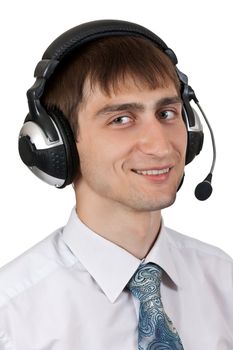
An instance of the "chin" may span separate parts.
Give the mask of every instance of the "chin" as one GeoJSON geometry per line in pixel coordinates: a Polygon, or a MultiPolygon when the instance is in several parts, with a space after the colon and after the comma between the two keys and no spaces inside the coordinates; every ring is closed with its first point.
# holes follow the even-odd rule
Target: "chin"
{"type": "Polygon", "coordinates": [[[176,199],[176,193],[174,196],[167,198],[161,198],[154,203],[154,207],[155,209],[153,210],[161,210],[171,206],[175,201],[176,199]]]}
{"type": "Polygon", "coordinates": [[[160,204],[160,210],[171,206],[172,205],[173,205],[176,199],[176,193],[172,198],[166,199],[162,201],[161,199],[160,204]]]}
{"type": "Polygon", "coordinates": [[[150,199],[146,198],[137,198],[137,200],[134,200],[130,203],[128,203],[128,206],[132,208],[134,210],[142,212],[157,211],[161,210],[170,206],[175,202],[176,197],[176,193],[172,196],[165,196],[164,194],[160,196],[157,196],[157,198],[150,199]]]}

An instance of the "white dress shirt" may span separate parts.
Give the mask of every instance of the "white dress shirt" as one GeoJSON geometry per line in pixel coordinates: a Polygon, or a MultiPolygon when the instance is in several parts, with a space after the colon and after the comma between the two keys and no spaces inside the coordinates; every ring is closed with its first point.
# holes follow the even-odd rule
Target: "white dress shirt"
{"type": "MultiPolygon", "coordinates": [[[[74,209],[67,225],[60,229],[0,270],[0,350],[136,350],[139,303],[125,287],[139,265],[141,261],[123,249],[93,232],[81,222],[74,209]]],[[[165,310],[171,319],[179,334],[185,350],[233,350],[233,260],[219,249],[173,231],[162,226],[158,239],[146,258],[144,262],[155,262],[165,271],[161,286],[161,294],[165,310]]]]}

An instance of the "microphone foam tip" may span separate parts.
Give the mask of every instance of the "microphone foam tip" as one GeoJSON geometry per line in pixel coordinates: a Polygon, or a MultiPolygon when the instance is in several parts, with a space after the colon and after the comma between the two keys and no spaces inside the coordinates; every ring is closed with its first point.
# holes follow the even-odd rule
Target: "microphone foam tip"
{"type": "Polygon", "coordinates": [[[196,186],[195,193],[195,195],[197,199],[203,201],[209,198],[212,193],[212,187],[211,183],[207,181],[204,181],[200,183],[196,186]]]}

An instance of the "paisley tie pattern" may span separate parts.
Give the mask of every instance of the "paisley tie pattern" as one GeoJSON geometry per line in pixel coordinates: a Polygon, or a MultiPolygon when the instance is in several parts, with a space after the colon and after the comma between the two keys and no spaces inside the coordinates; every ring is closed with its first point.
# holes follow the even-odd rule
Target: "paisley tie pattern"
{"type": "Polygon", "coordinates": [[[179,336],[171,321],[164,311],[163,305],[161,300],[160,287],[162,274],[162,270],[159,266],[152,263],[141,264],[127,285],[128,288],[135,297],[139,299],[140,303],[139,316],[139,321],[138,350],[184,350],[179,336]]]}

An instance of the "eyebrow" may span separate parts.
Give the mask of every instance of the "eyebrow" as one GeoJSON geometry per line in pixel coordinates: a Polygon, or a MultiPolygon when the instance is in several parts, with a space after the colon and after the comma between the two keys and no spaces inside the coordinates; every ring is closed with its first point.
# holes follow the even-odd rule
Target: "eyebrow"
{"type": "MultiPolygon", "coordinates": [[[[96,112],[95,116],[98,116],[106,114],[113,112],[117,112],[122,111],[129,110],[141,111],[141,112],[145,111],[145,105],[141,103],[133,102],[132,103],[112,104],[108,104],[96,112]]],[[[176,103],[183,104],[182,99],[178,96],[173,96],[171,97],[167,97],[163,98],[156,102],[154,108],[161,108],[161,107],[173,104],[178,104],[176,103]]]]}

